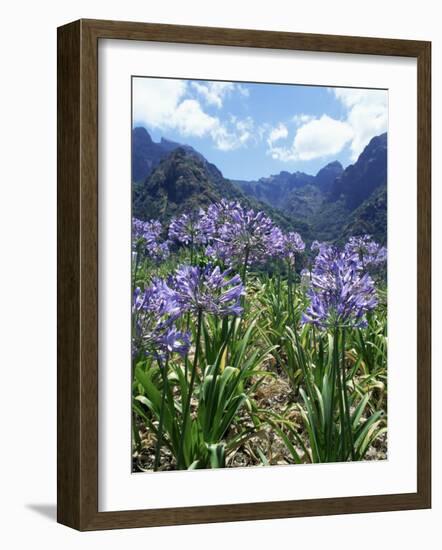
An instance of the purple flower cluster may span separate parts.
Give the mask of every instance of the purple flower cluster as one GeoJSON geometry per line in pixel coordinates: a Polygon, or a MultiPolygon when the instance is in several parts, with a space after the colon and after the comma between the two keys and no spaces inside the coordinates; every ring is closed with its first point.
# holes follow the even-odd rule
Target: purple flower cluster
{"type": "Polygon", "coordinates": [[[245,261],[249,264],[263,262],[268,258],[277,255],[280,251],[283,235],[279,228],[262,212],[256,212],[252,209],[246,209],[236,202],[222,202],[209,208],[208,214],[214,215],[216,230],[212,243],[206,249],[207,255],[218,258],[230,265],[242,265],[245,261]]]}
{"type": "Polygon", "coordinates": [[[363,266],[356,252],[345,249],[341,251],[336,247],[323,244],[317,246],[319,250],[311,275],[311,282],[307,292],[310,303],[303,317],[303,323],[311,323],[321,327],[329,327],[346,326],[361,327],[366,325],[366,313],[376,307],[377,303],[376,291],[373,280],[367,273],[363,273],[363,266]]]}
{"type": "Polygon", "coordinates": [[[214,225],[215,229],[215,235],[224,224],[230,222],[231,217],[234,213],[238,213],[243,209],[239,202],[235,201],[230,201],[223,199],[216,203],[212,203],[207,210],[207,215],[209,219],[213,220],[214,225]]]}
{"type": "Polygon", "coordinates": [[[283,236],[281,254],[283,258],[288,260],[291,265],[294,266],[296,254],[305,251],[305,244],[299,234],[295,232],[290,232],[283,236]]]}
{"type": "Polygon", "coordinates": [[[160,359],[173,353],[186,354],[190,346],[190,335],[178,330],[175,323],[182,314],[182,308],[179,302],[177,293],[172,289],[161,279],[154,279],[150,286],[143,291],[139,287],[134,290],[132,314],[133,312],[134,326],[132,347],[134,356],[142,352],[160,359]]]}
{"type": "Polygon", "coordinates": [[[200,209],[196,212],[185,213],[171,221],[168,236],[170,240],[186,246],[205,246],[205,252],[208,257],[215,258],[230,266],[249,265],[255,263],[262,263],[271,258],[282,258],[287,259],[293,264],[296,253],[304,251],[305,246],[299,234],[293,232],[286,235],[262,211],[256,212],[252,209],[243,208],[239,202],[222,199],[221,201],[208,206],[207,210],[200,209]]]}
{"type": "Polygon", "coordinates": [[[385,263],[387,260],[387,251],[386,247],[380,245],[374,241],[370,235],[351,237],[345,247],[345,250],[350,253],[356,253],[364,267],[371,266],[378,266],[385,263]]]}
{"type": "MultiPolygon", "coordinates": [[[[240,276],[231,274],[231,267],[243,269],[242,274],[246,277],[247,267],[274,258],[284,259],[294,268],[296,255],[305,250],[305,244],[298,233],[292,232],[284,234],[265,213],[242,207],[239,202],[222,200],[205,209],[183,214],[171,221],[168,234],[170,240],[186,246],[205,248],[206,256],[220,260],[230,268],[225,271],[210,265],[206,267],[183,265],[166,281],[156,278],[145,291],[135,289],[134,300],[135,335],[136,347],[152,353],[154,349],[162,353],[187,353],[190,343],[189,334],[178,331],[176,321],[186,313],[207,313],[219,316],[240,315],[245,288],[240,276]]],[[[325,243],[314,241],[310,250],[317,252],[312,266],[301,273],[301,281],[310,302],[302,321],[324,327],[349,326],[363,326],[366,321],[366,313],[376,307],[377,299],[373,279],[365,271],[367,267],[380,265],[386,261],[388,251],[367,235],[350,238],[343,250],[325,243]]],[[[168,242],[161,242],[162,227],[159,222],[133,219],[133,243],[137,254],[141,249],[150,258],[159,259],[168,255],[168,242]]]]}
{"type": "Polygon", "coordinates": [[[170,223],[169,230],[169,239],[185,245],[205,245],[215,233],[215,219],[202,209],[197,212],[185,213],[178,217],[173,219],[170,223]]]}
{"type": "Polygon", "coordinates": [[[320,251],[321,247],[326,246],[327,246],[326,243],[322,243],[317,240],[314,240],[311,245],[311,250],[314,251],[320,251]]]}
{"type": "Polygon", "coordinates": [[[222,272],[219,267],[213,268],[209,266],[205,268],[194,266],[185,265],[179,267],[175,273],[172,284],[177,296],[177,300],[183,310],[195,313],[203,312],[223,317],[229,315],[238,315],[242,314],[241,299],[245,291],[239,274],[229,278],[229,270],[222,272]]]}
{"type": "Polygon", "coordinates": [[[166,258],[169,254],[168,242],[161,242],[162,226],[160,222],[155,220],[147,221],[143,221],[133,217],[132,222],[132,247],[134,252],[144,254],[148,257],[155,260],[161,260],[166,258]]]}
{"type": "Polygon", "coordinates": [[[155,346],[160,347],[174,336],[177,341],[175,346],[169,346],[167,351],[180,351],[181,342],[187,343],[189,336],[176,330],[174,323],[187,312],[196,313],[209,313],[223,317],[229,315],[238,315],[242,313],[241,298],[244,294],[244,288],[239,275],[230,276],[229,270],[222,272],[219,267],[211,267],[201,268],[197,266],[184,265],[179,267],[167,282],[162,279],[157,278],[143,291],[139,288],[135,289],[133,300],[133,314],[136,319],[136,336],[142,339],[144,346],[150,349],[155,346]]]}

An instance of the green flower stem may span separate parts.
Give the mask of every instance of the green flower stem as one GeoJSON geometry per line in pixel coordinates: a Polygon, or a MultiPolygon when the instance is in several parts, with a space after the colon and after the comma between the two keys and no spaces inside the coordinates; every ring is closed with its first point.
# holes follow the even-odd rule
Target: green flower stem
{"type": "Polygon", "coordinates": [[[289,317],[291,320],[292,324],[295,328],[294,299],[293,285],[292,272],[292,267],[290,261],[288,261],[288,299],[289,317]]]}
{"type": "Polygon", "coordinates": [[[278,271],[277,288],[277,292],[278,312],[278,316],[279,314],[280,309],[280,305],[281,285],[281,264],[279,260],[278,262],[278,271]]]}
{"type": "Polygon", "coordinates": [[[189,362],[188,355],[187,352],[184,358],[184,376],[187,381],[189,366],[189,362]]]}
{"type": "Polygon", "coordinates": [[[332,430],[334,422],[335,400],[336,376],[336,361],[337,339],[337,330],[336,328],[333,337],[333,350],[332,373],[331,387],[330,408],[327,428],[326,439],[326,461],[331,461],[332,457],[330,455],[330,449],[332,449],[332,430]]]}
{"type": "MultiPolygon", "coordinates": [[[[187,380],[188,374],[189,362],[188,355],[188,351],[185,355],[184,360],[184,375],[186,380],[187,380]]],[[[187,312],[186,317],[186,322],[185,326],[186,328],[186,332],[189,332],[190,324],[190,312],[187,312]]]]}
{"type": "Polygon", "coordinates": [[[155,456],[154,467],[154,471],[157,471],[159,464],[160,458],[160,454],[162,442],[163,427],[165,403],[168,386],[168,379],[167,375],[168,367],[168,356],[163,369],[159,361],[160,372],[161,371],[163,379],[163,386],[161,402],[159,423],[157,435],[157,443],[155,456]]]}
{"type": "MultiPolygon", "coordinates": [[[[193,266],[194,260],[194,241],[193,236],[192,234],[190,245],[190,265],[193,266]]],[[[189,366],[188,355],[187,353],[184,359],[184,373],[186,380],[188,376],[188,368],[189,366]]],[[[185,325],[187,333],[189,331],[190,323],[190,313],[189,311],[186,315],[186,323],[185,325]]]]}
{"type": "Polygon", "coordinates": [[[249,259],[250,251],[249,246],[246,247],[246,248],[244,261],[242,275],[242,281],[244,288],[244,296],[241,297],[241,304],[243,309],[242,324],[246,323],[245,322],[246,316],[245,308],[246,310],[246,297],[247,289],[246,285],[247,277],[247,271],[249,259]]]}
{"type": "Polygon", "coordinates": [[[339,352],[338,348],[339,344],[339,329],[335,327],[334,340],[334,348],[333,352],[334,362],[334,366],[335,374],[337,382],[337,387],[339,398],[339,420],[341,427],[341,459],[346,461],[347,455],[346,449],[347,447],[347,427],[345,417],[344,408],[343,391],[341,375],[341,370],[339,367],[339,352]]]}
{"type": "Polygon", "coordinates": [[[355,454],[354,445],[353,430],[351,420],[349,403],[348,390],[346,380],[345,354],[345,347],[346,343],[345,336],[345,327],[342,330],[342,359],[341,364],[343,385],[343,389],[345,405],[346,422],[347,422],[349,440],[351,452],[351,456],[353,461],[355,460],[355,454]]]}
{"type": "Polygon", "coordinates": [[[242,279],[242,280],[244,287],[246,286],[247,272],[248,263],[249,259],[250,251],[249,246],[246,247],[244,262],[243,266],[242,279]]]}
{"type": "Polygon", "coordinates": [[[193,267],[194,259],[194,249],[193,234],[191,239],[190,246],[190,265],[192,265],[193,267]]]}
{"type": "Polygon", "coordinates": [[[200,349],[200,342],[202,322],[202,312],[200,308],[198,312],[197,328],[197,332],[195,352],[190,382],[187,395],[186,400],[185,406],[183,414],[183,420],[182,431],[180,441],[178,457],[177,462],[177,467],[181,469],[181,463],[183,458],[184,450],[184,445],[187,425],[187,421],[189,414],[192,394],[195,381],[197,367],[198,365],[198,357],[200,349]]]}

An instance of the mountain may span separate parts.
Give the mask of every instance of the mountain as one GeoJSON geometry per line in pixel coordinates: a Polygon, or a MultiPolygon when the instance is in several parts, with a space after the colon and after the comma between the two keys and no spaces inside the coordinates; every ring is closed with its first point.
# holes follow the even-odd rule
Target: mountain
{"type": "Polygon", "coordinates": [[[233,180],[236,185],[247,195],[268,203],[277,208],[283,209],[287,207],[287,200],[290,195],[299,190],[303,189],[307,186],[316,186],[320,191],[325,192],[329,191],[335,179],[342,174],[343,170],[342,165],[338,161],[334,161],[323,168],[314,176],[298,171],[294,173],[290,173],[286,171],[282,171],[278,174],[267,177],[263,177],[256,181],[233,180]]]}
{"type": "Polygon", "coordinates": [[[252,197],[258,200],[266,202],[276,208],[283,209],[287,197],[294,189],[298,189],[308,184],[314,183],[314,177],[310,175],[300,172],[290,173],[282,170],[279,174],[261,178],[256,181],[251,181],[233,180],[236,185],[247,195],[252,197]]]}
{"type": "Polygon", "coordinates": [[[240,189],[230,181],[224,178],[216,166],[210,163],[201,155],[188,148],[178,147],[168,154],[144,180],[133,183],[133,215],[141,219],[155,218],[167,222],[174,216],[206,206],[223,198],[238,201],[244,206],[258,210],[262,210],[278,224],[282,229],[300,231],[304,233],[308,231],[308,226],[304,223],[298,223],[290,217],[266,204],[245,196],[240,189]]]}
{"type": "Polygon", "coordinates": [[[132,130],[132,180],[137,181],[145,178],[160,161],[163,158],[171,151],[166,147],[161,143],[154,142],[148,132],[143,127],[138,127],[132,130]]]}
{"type": "Polygon", "coordinates": [[[158,217],[162,219],[171,217],[183,211],[191,210],[200,206],[205,206],[216,201],[222,196],[228,199],[235,200],[239,199],[242,195],[232,184],[223,178],[221,173],[214,166],[211,170],[207,164],[183,148],[177,148],[164,159],[159,164],[143,182],[134,185],[134,216],[142,218],[158,217]]]}
{"type": "Polygon", "coordinates": [[[291,213],[307,223],[311,224],[313,219],[316,217],[323,207],[325,200],[325,195],[317,185],[313,184],[308,184],[293,191],[286,196],[284,201],[282,210],[287,213],[291,213]]]}
{"type": "Polygon", "coordinates": [[[307,242],[312,240],[339,241],[348,235],[370,233],[383,243],[386,239],[387,215],[387,133],[374,137],[365,148],[355,163],[344,170],[338,160],[327,164],[314,176],[299,171],[292,173],[285,171],[253,181],[226,180],[218,168],[192,147],[163,139],[155,143],[145,128],[134,128],[132,137],[133,214],[141,219],[156,218],[166,221],[183,212],[206,206],[221,199],[237,200],[247,207],[262,210],[274,220],[282,229],[299,231],[307,242]]]}
{"type": "Polygon", "coordinates": [[[309,233],[317,240],[338,241],[344,233],[361,234],[366,232],[384,236],[381,240],[385,240],[386,230],[387,139],[387,133],[372,138],[355,163],[344,170],[341,164],[337,161],[329,163],[314,176],[298,172],[292,174],[288,172],[251,182],[242,181],[237,183],[246,195],[262,200],[279,209],[287,215],[296,218],[298,222],[305,222],[309,227],[309,233]]]}
{"type": "Polygon", "coordinates": [[[132,130],[132,181],[136,182],[145,179],[168,154],[180,147],[204,158],[196,151],[192,147],[161,138],[160,142],[154,142],[150,135],[144,127],[137,127],[132,130]]]}
{"type": "Polygon", "coordinates": [[[315,185],[324,193],[330,192],[332,186],[335,180],[342,175],[344,169],[339,161],[335,161],[328,164],[317,173],[315,177],[315,185]]]}
{"type": "Polygon", "coordinates": [[[334,182],[330,191],[330,198],[332,201],[343,197],[346,205],[349,210],[355,209],[372,194],[375,189],[381,185],[386,185],[387,181],[387,133],[381,135],[373,138],[365,148],[354,165],[350,165],[334,182]]]}
{"type": "Polygon", "coordinates": [[[385,133],[371,139],[354,164],[347,167],[333,182],[323,204],[312,221],[312,232],[324,240],[340,240],[351,235],[364,234],[370,234],[382,244],[386,244],[387,232],[387,134],[385,133]]]}
{"type": "Polygon", "coordinates": [[[380,186],[373,192],[371,196],[367,199],[355,210],[351,214],[348,222],[344,228],[343,233],[344,238],[357,234],[371,234],[375,240],[385,245],[387,241],[387,235],[386,231],[387,225],[387,190],[386,186],[380,186]]]}

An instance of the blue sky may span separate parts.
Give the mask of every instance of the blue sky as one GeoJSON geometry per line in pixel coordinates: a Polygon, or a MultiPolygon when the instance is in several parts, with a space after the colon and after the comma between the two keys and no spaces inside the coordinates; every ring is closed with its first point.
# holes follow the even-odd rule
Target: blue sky
{"type": "Polygon", "coordinates": [[[144,126],[156,142],[162,137],[191,145],[219,168],[227,178],[252,180],[285,170],[290,172],[301,171],[313,174],[329,162],[337,159],[345,166],[354,162],[372,137],[386,131],[388,122],[388,91],[382,90],[335,88],[295,85],[188,80],[135,77],[133,81],[133,126],[144,126]]]}

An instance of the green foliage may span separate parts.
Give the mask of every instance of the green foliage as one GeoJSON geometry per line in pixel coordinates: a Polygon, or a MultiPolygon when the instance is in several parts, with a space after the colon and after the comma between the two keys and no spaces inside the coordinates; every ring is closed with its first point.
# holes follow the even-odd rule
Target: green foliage
{"type": "Polygon", "coordinates": [[[160,421],[163,417],[164,443],[173,455],[178,468],[192,468],[223,467],[226,456],[251,430],[238,424],[236,416],[241,409],[251,410],[251,395],[260,382],[260,378],[270,375],[260,369],[272,349],[253,349],[252,342],[256,327],[253,322],[243,333],[240,319],[222,321],[211,316],[205,320],[200,366],[195,377],[196,383],[191,384],[191,376],[182,364],[170,362],[167,379],[161,376],[161,369],[148,360],[135,367],[134,400],[134,410],[158,438],[160,421]],[[226,442],[226,434],[234,428],[237,435],[226,442]],[[161,394],[165,390],[165,407],[161,406],[161,394]],[[189,398],[189,390],[191,407],[187,410],[185,404],[189,398]]]}
{"type": "MultiPolygon", "coordinates": [[[[157,448],[154,468],[163,468],[161,457],[165,449],[173,457],[170,467],[180,469],[219,468],[230,464],[236,453],[254,439],[277,438],[286,449],[286,463],[329,462],[365,459],[368,452],[386,431],[387,377],[386,363],[387,347],[385,291],[379,286],[380,305],[369,317],[367,327],[336,333],[301,324],[301,316],[307,305],[305,290],[296,273],[289,284],[288,272],[275,265],[271,276],[264,272],[249,272],[245,314],[240,318],[219,318],[212,315],[202,315],[199,350],[192,349],[185,361],[178,357],[161,366],[150,357],[140,362],[134,368],[133,406],[136,422],[154,436],[157,448]],[[283,409],[276,411],[262,405],[258,396],[262,385],[278,379],[286,380],[291,388],[283,409]]],[[[175,252],[162,267],[143,265],[139,272],[139,282],[151,280],[153,270],[164,275],[186,259],[187,251],[175,252]]],[[[254,454],[262,465],[272,464],[272,455],[260,444],[255,445],[254,454]]],[[[195,343],[198,331],[198,319],[191,315],[187,321],[195,343]]],[[[143,445],[135,429],[133,451],[138,452],[143,445]]]]}
{"type": "Polygon", "coordinates": [[[387,210],[387,191],[386,186],[381,186],[365,201],[355,210],[351,214],[344,227],[343,234],[345,238],[357,234],[369,234],[378,242],[382,244],[386,244],[387,210]]]}
{"type": "MultiPolygon", "coordinates": [[[[183,317],[179,329],[191,331],[193,345],[185,359],[175,356],[165,363],[147,357],[133,366],[133,451],[138,456],[147,446],[155,456],[148,469],[190,469],[227,467],[241,453],[247,454],[253,464],[328,462],[366,459],[383,438],[387,428],[387,320],[385,271],[373,274],[378,286],[379,306],[369,315],[367,328],[341,331],[322,330],[300,323],[308,301],[298,273],[309,261],[308,253],[296,261],[297,273],[289,273],[287,266],[272,262],[257,271],[247,270],[247,295],[244,300],[245,311],[241,317],[220,319],[208,314],[183,317]],[[281,397],[282,404],[274,409],[261,398],[261,389],[282,380],[291,390],[281,397]],[[276,463],[269,442],[277,441],[284,450],[284,457],[276,463]]],[[[386,150],[381,138],[365,151],[356,164],[343,171],[339,163],[333,163],[320,177],[288,172],[257,182],[232,183],[193,149],[168,143],[153,144],[154,158],[137,158],[137,170],[149,170],[148,176],[133,184],[133,215],[144,220],[154,218],[166,222],[180,213],[206,206],[223,198],[240,201],[242,205],[263,211],[283,229],[300,231],[305,238],[341,242],[351,235],[369,232],[381,243],[385,243],[387,196],[384,169],[386,150]],[[352,190],[351,181],[358,181],[361,185],[357,195],[352,190]]],[[[133,285],[144,289],[156,275],[165,279],[178,265],[190,262],[188,249],[171,246],[172,254],[158,266],[143,260],[133,268],[133,285]]],[[[203,266],[208,261],[202,248],[191,251],[193,263],[203,266]]]]}

